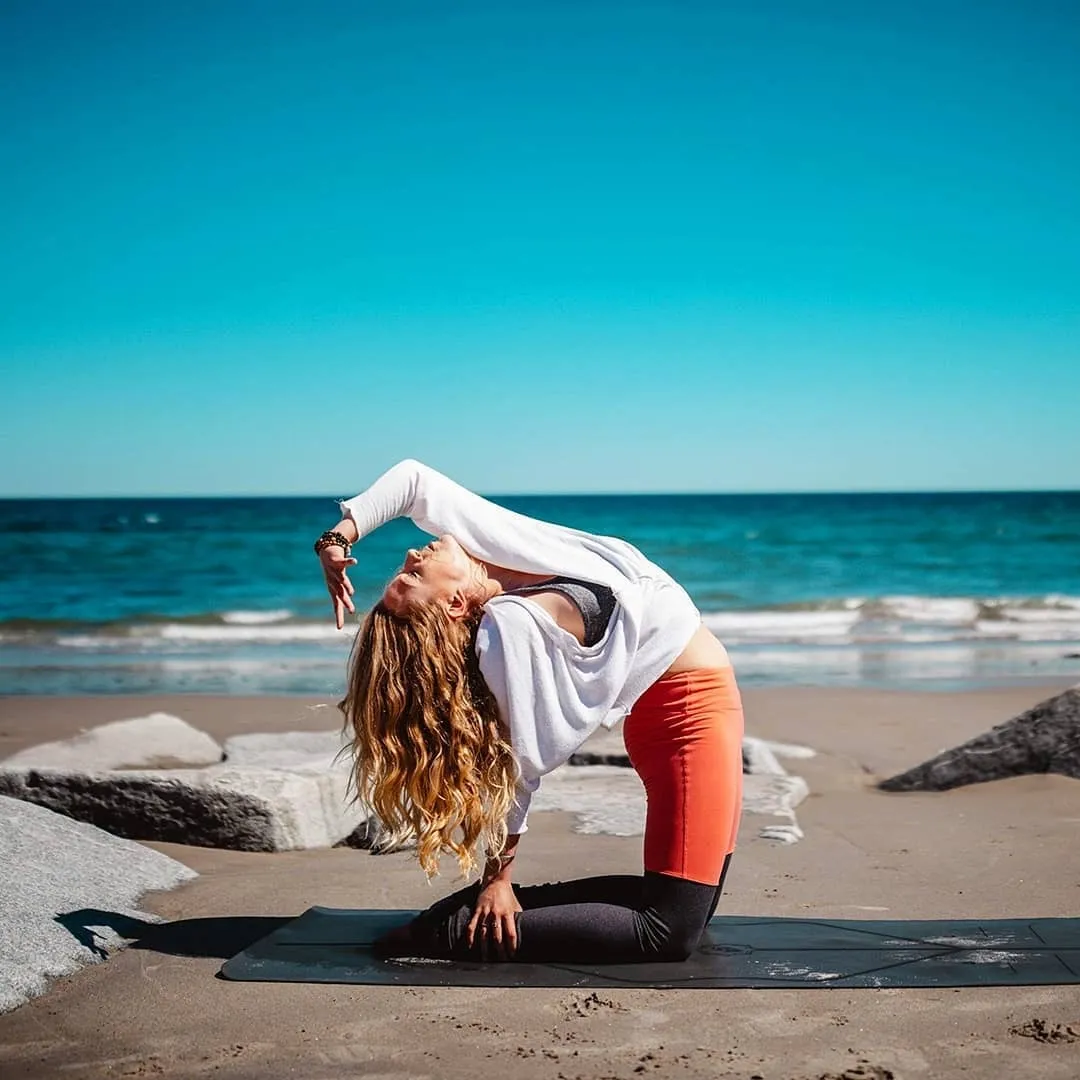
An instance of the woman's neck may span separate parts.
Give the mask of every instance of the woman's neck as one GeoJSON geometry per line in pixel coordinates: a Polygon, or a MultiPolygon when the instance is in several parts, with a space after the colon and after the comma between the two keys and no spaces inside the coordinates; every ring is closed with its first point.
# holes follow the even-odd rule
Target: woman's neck
{"type": "Polygon", "coordinates": [[[506,592],[545,581],[555,576],[551,574],[536,574],[513,570],[489,564],[486,564],[488,580],[498,585],[498,590],[491,595],[496,595],[500,592],[506,592]]]}

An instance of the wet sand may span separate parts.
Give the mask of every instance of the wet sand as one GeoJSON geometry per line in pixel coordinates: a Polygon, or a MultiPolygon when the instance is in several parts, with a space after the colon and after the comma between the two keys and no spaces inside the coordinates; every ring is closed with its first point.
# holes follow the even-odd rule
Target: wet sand
{"type": "MultiPolygon", "coordinates": [[[[4,1077],[195,1076],[336,1078],[350,1076],[461,1078],[510,1072],[518,1080],[656,1076],[874,1080],[930,1076],[1073,1078],[1080,1074],[1080,1040],[1033,1038],[1057,1024],[1080,1030],[1080,986],[946,990],[493,990],[228,983],[214,977],[223,959],[247,943],[237,932],[225,938],[198,922],[185,945],[169,954],[135,946],[54,985],[49,994],[0,1019],[0,1074],[4,1077]]],[[[990,918],[1076,915],[1080,904],[1080,782],[1056,776],[1026,777],[939,794],[884,795],[871,784],[1018,713],[1061,687],[1029,687],[952,695],[792,689],[752,690],[745,693],[749,733],[814,746],[820,755],[787,766],[807,779],[812,793],[797,811],[806,839],[791,846],[759,839],[754,821],[744,829],[720,913],[858,918],[990,918]]],[[[451,870],[429,887],[407,854],[377,856],[346,850],[253,854],[154,844],[203,875],[179,891],[147,897],[143,907],[173,921],[247,916],[249,937],[268,928],[256,919],[294,916],[313,904],[348,907],[420,907],[457,886],[451,870]]],[[[172,698],[0,699],[0,756],[102,722],[163,708],[221,738],[235,732],[335,727],[337,714],[309,699],[172,698]]],[[[640,838],[575,835],[569,815],[538,812],[524,841],[518,878],[523,882],[640,869],[640,838]]]]}

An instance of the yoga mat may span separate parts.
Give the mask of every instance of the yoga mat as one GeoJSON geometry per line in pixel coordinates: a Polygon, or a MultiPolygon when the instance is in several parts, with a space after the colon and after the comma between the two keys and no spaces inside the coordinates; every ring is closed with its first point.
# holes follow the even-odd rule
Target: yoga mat
{"type": "Polygon", "coordinates": [[[622,964],[559,964],[479,963],[413,958],[382,960],[373,956],[369,945],[386,931],[410,920],[417,912],[312,908],[227,961],[220,973],[230,980],[493,987],[617,987],[686,988],[949,987],[1080,983],[1080,918],[923,921],[877,920],[857,921],[727,916],[713,918],[696,953],[685,962],[622,964]]]}

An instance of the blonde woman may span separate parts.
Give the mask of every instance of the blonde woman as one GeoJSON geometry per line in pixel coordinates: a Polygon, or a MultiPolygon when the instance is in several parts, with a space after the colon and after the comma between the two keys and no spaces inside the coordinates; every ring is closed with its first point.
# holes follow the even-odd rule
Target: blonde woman
{"type": "Polygon", "coordinates": [[[405,515],[436,540],[408,554],[356,636],[342,711],[353,740],[357,791],[394,835],[415,839],[420,865],[431,876],[442,853],[452,853],[465,873],[482,868],[480,880],[439,902],[381,943],[383,953],[467,958],[599,962],[687,958],[716,907],[735,842],[741,804],[743,715],[727,652],[704,625],[684,589],[630,544],[529,518],[493,504],[416,461],[403,461],[342,507],[343,519],[315,542],[338,625],[353,611],[350,546],[389,520],[405,515]],[[530,887],[512,885],[512,872],[532,796],[544,774],[564,763],[592,733],[621,721],[630,760],[644,782],[647,798],[643,875],[615,875],[530,887]]]}

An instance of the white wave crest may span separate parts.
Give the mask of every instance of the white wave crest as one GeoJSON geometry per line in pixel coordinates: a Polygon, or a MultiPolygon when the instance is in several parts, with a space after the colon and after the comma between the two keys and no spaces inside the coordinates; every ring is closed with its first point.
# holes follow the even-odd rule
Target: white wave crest
{"type": "Polygon", "coordinates": [[[784,611],[767,611],[716,612],[704,614],[703,620],[710,629],[729,642],[773,642],[830,641],[845,640],[861,616],[858,610],[784,611]]]}
{"type": "Polygon", "coordinates": [[[105,650],[130,648],[134,646],[131,638],[100,634],[76,634],[74,635],[61,635],[56,640],[57,645],[64,648],[105,650]]]}
{"type": "Polygon", "coordinates": [[[1080,598],[1057,595],[1028,598],[937,597],[893,594],[879,599],[849,598],[826,601],[820,610],[771,609],[743,611],[714,611],[703,614],[704,623],[730,645],[794,645],[819,646],[845,644],[940,644],[978,640],[1035,642],[1080,641],[1080,598]]]}
{"type": "Polygon", "coordinates": [[[259,642],[270,643],[336,641],[353,632],[349,626],[339,632],[332,624],[307,624],[218,626],[187,624],[164,624],[159,627],[142,627],[148,636],[156,636],[167,641],[218,642],[236,644],[248,642],[259,642]]]}
{"type": "Polygon", "coordinates": [[[1004,607],[999,609],[999,613],[1003,618],[1017,622],[1026,623],[1072,623],[1080,625],[1080,609],[1056,607],[1004,607]]]}
{"type": "Polygon", "coordinates": [[[1042,620],[1016,621],[995,619],[978,621],[975,626],[977,637],[1030,642],[1065,642],[1080,641],[1080,620],[1069,621],[1042,620]]]}
{"type": "Polygon", "coordinates": [[[924,624],[928,623],[956,625],[973,624],[980,612],[980,602],[972,598],[943,598],[901,595],[884,597],[881,602],[881,606],[887,614],[907,622],[924,624]]]}
{"type": "MultiPolygon", "coordinates": [[[[942,648],[952,643],[1066,643],[1080,643],[1080,598],[1060,595],[1037,597],[950,598],[894,595],[880,598],[853,597],[822,600],[819,608],[795,607],[704,611],[703,622],[730,646],[748,648],[799,648],[818,653],[831,647],[869,646],[942,648]]],[[[300,646],[337,651],[338,643],[350,641],[356,630],[355,623],[339,632],[330,621],[299,621],[286,609],[259,611],[240,609],[213,617],[215,621],[118,624],[50,631],[4,628],[0,641],[48,645],[50,641],[61,648],[146,653],[161,649],[170,654],[202,650],[219,642],[223,647],[243,648],[300,646]]]]}
{"type": "Polygon", "coordinates": [[[292,612],[287,609],[279,609],[268,611],[255,611],[241,610],[225,612],[221,617],[223,622],[230,625],[239,625],[248,626],[269,624],[283,622],[292,616],[292,612]]]}
{"type": "Polygon", "coordinates": [[[152,651],[166,641],[176,648],[186,644],[219,643],[226,645],[264,644],[273,645],[296,643],[334,643],[350,639],[356,628],[347,626],[340,632],[331,624],[300,624],[273,626],[238,626],[175,624],[133,626],[123,637],[112,634],[64,634],[56,637],[56,645],[66,648],[111,651],[118,650],[140,652],[152,651]]]}
{"type": "Polygon", "coordinates": [[[1043,599],[1044,606],[1052,608],[1058,608],[1069,609],[1080,612],[1080,597],[1057,594],[1050,594],[1043,599]]]}

